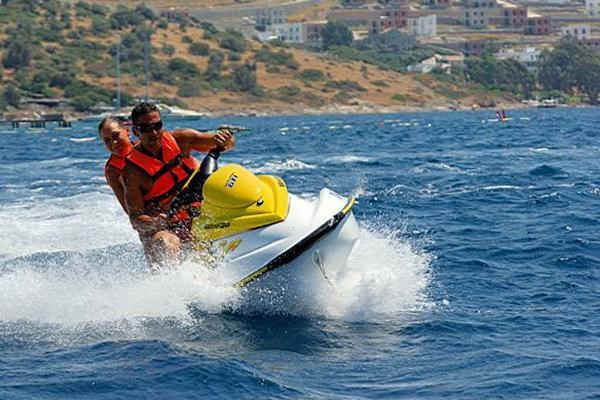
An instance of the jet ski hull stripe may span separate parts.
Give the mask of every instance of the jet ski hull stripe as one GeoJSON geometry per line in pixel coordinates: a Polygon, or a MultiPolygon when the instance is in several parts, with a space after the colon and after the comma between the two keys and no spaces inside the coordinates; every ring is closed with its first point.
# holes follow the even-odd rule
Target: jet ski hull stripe
{"type": "Polygon", "coordinates": [[[304,238],[287,250],[253,273],[237,282],[234,286],[238,288],[244,287],[267,273],[289,263],[295,259],[307,249],[328,233],[334,230],[345,218],[355,203],[355,198],[351,196],[348,202],[343,209],[304,238]]]}

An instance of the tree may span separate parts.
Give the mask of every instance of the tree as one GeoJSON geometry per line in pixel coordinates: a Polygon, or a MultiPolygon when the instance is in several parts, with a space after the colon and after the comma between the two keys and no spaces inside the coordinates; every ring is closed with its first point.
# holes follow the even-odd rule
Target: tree
{"type": "Polygon", "coordinates": [[[218,41],[221,48],[229,50],[240,53],[244,53],[246,51],[247,45],[246,41],[243,35],[239,32],[229,29],[228,28],[221,36],[218,41]]]}
{"type": "Polygon", "coordinates": [[[6,104],[10,105],[14,107],[19,107],[20,101],[20,94],[17,88],[13,85],[8,85],[4,91],[3,96],[3,98],[6,103],[6,104]]]}
{"type": "Polygon", "coordinates": [[[219,81],[221,78],[220,72],[222,68],[223,62],[223,58],[224,58],[222,54],[218,52],[211,52],[208,62],[207,68],[204,74],[207,81],[219,81]]]}
{"type": "Polygon", "coordinates": [[[237,67],[233,70],[232,79],[233,86],[232,89],[237,91],[248,92],[252,91],[256,86],[257,82],[256,71],[256,64],[245,64],[237,67]]]}
{"type": "Polygon", "coordinates": [[[564,37],[553,51],[543,53],[540,64],[539,75],[539,82],[546,90],[556,90],[571,93],[576,89],[587,95],[589,103],[594,105],[598,103],[598,96],[600,93],[600,56],[597,54],[588,50],[571,37],[564,37]]]}
{"type": "Polygon", "coordinates": [[[338,21],[329,21],[323,29],[322,33],[323,49],[326,50],[333,46],[348,46],[352,44],[353,39],[353,35],[351,30],[344,24],[338,21]]]}
{"type": "Polygon", "coordinates": [[[12,40],[7,50],[3,60],[3,66],[6,68],[20,68],[27,67],[32,57],[32,52],[30,47],[25,41],[19,40],[12,40]]]}

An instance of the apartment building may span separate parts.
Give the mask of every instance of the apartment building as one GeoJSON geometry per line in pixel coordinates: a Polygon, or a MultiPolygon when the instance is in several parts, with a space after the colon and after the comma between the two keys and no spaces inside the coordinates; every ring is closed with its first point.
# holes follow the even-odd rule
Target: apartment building
{"type": "Polygon", "coordinates": [[[579,24],[577,25],[572,25],[566,26],[561,28],[561,36],[571,36],[579,40],[591,39],[591,28],[589,24],[579,24]]]}
{"type": "Polygon", "coordinates": [[[589,16],[596,17],[600,15],[599,2],[600,0],[585,0],[585,6],[586,14],[589,16]]]}
{"type": "Polygon", "coordinates": [[[529,10],[528,9],[527,22],[525,29],[525,34],[530,35],[548,35],[551,30],[551,22],[550,17],[540,15],[529,10]]]}
{"type": "Polygon", "coordinates": [[[435,14],[420,15],[412,13],[408,15],[407,22],[408,32],[413,35],[417,37],[433,37],[437,36],[437,18],[435,14]]]}
{"type": "Polygon", "coordinates": [[[494,18],[497,12],[497,0],[463,0],[464,12],[464,26],[475,29],[482,29],[487,28],[490,23],[490,19],[494,18]]]}

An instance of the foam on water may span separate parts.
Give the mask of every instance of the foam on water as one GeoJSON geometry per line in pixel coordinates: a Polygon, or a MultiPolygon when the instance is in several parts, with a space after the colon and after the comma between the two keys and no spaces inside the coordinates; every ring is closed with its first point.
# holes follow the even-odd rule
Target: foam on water
{"type": "MultiPolygon", "coordinates": [[[[0,269],[0,321],[29,321],[70,326],[125,321],[133,322],[147,318],[166,318],[184,320],[189,317],[189,305],[210,313],[235,309],[240,293],[226,283],[231,281],[222,269],[211,269],[189,261],[173,271],[149,275],[142,260],[137,239],[121,209],[109,194],[90,193],[67,198],[46,200],[30,206],[0,207],[0,245],[3,249],[4,260],[0,269]]],[[[401,240],[373,228],[363,229],[360,241],[350,258],[347,271],[338,278],[334,289],[324,301],[322,314],[327,317],[355,320],[370,320],[423,308],[427,302],[426,293],[429,259],[401,240]]]]}
{"type": "Polygon", "coordinates": [[[252,168],[252,172],[260,174],[265,173],[271,173],[292,170],[315,169],[315,166],[295,159],[287,159],[280,161],[269,161],[264,165],[256,168],[252,168]]]}
{"type": "Polygon", "coordinates": [[[72,265],[68,263],[58,270],[40,270],[33,268],[20,268],[0,275],[0,320],[23,320],[72,326],[80,324],[114,322],[125,320],[133,321],[146,318],[161,318],[168,317],[182,319],[188,318],[188,305],[198,303],[205,312],[218,312],[235,299],[236,290],[224,284],[224,276],[218,271],[212,270],[199,265],[185,264],[175,270],[159,274],[137,273],[115,273],[105,274],[101,266],[88,266],[86,273],[82,273],[80,265],[72,265]]]}
{"type": "Polygon", "coordinates": [[[410,244],[395,238],[393,234],[381,228],[361,229],[361,237],[349,260],[346,270],[337,277],[334,287],[325,305],[325,313],[329,316],[349,320],[373,321],[382,318],[396,317],[400,315],[422,310],[432,305],[427,297],[430,257],[419,252],[410,244]]]}
{"type": "Polygon", "coordinates": [[[112,194],[106,193],[87,193],[71,197],[40,200],[30,203],[24,203],[0,207],[0,257],[14,257],[28,255],[38,252],[69,251],[80,251],[104,247],[113,244],[138,241],[137,236],[131,227],[127,218],[112,194]]]}

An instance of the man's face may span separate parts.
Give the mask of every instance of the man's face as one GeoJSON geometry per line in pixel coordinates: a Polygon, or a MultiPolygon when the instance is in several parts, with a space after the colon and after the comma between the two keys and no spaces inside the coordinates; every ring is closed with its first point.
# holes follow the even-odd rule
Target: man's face
{"type": "Polygon", "coordinates": [[[125,156],[131,148],[131,144],[128,129],[119,125],[116,121],[107,121],[102,128],[100,135],[103,142],[110,153],[120,156],[125,156]]]}
{"type": "Polygon", "coordinates": [[[142,115],[136,118],[133,122],[133,128],[134,132],[140,139],[141,145],[146,149],[152,151],[157,151],[161,149],[162,127],[162,123],[160,113],[156,111],[155,111],[142,115]]]}

